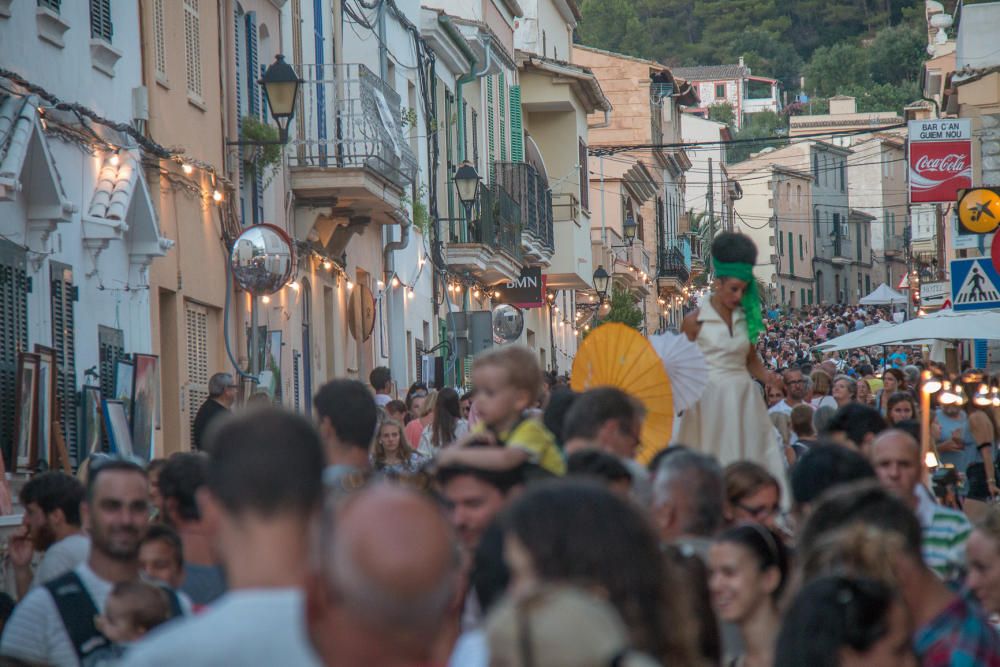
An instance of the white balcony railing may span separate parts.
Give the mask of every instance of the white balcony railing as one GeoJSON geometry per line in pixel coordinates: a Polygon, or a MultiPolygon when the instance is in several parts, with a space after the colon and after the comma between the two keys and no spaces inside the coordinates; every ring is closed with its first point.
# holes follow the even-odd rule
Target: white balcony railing
{"type": "Polygon", "coordinates": [[[293,167],[368,168],[380,174],[402,189],[413,182],[418,163],[404,137],[400,96],[384,81],[362,64],[317,65],[303,64],[294,67],[302,80],[297,112],[296,134],[290,142],[295,148],[288,159],[293,167]]]}

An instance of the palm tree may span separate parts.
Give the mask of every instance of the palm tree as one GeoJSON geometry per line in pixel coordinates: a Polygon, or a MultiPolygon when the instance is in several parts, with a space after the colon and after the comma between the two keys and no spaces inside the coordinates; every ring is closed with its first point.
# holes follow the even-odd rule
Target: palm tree
{"type": "Polygon", "coordinates": [[[702,252],[702,257],[707,273],[710,275],[712,270],[710,249],[713,238],[722,229],[717,219],[714,224],[710,224],[710,219],[707,211],[703,211],[696,213],[691,209],[688,213],[690,230],[700,241],[702,252]]]}

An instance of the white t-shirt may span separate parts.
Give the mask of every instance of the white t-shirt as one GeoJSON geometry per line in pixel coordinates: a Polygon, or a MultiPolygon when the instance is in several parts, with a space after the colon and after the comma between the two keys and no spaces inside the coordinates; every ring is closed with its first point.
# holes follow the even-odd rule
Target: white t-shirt
{"type": "MultiPolygon", "coordinates": [[[[79,663],[74,647],[68,635],[53,598],[46,587],[40,587],[31,591],[15,608],[4,629],[0,645],[0,655],[18,658],[33,664],[42,664],[54,667],[77,667],[79,663]]],[[[113,586],[112,582],[100,579],[85,561],[74,569],[98,610],[102,614],[107,598],[113,586]]]]}
{"type": "Polygon", "coordinates": [[[321,663],[309,643],[304,621],[304,602],[302,592],[296,588],[231,590],[196,616],[164,625],[136,644],[127,652],[122,663],[124,667],[181,666],[188,667],[230,665],[280,665],[284,667],[320,667],[321,663]]]}
{"type": "Polygon", "coordinates": [[[374,399],[375,402],[378,407],[384,407],[393,400],[391,396],[387,394],[375,394],[374,399]]]}
{"type": "Polygon", "coordinates": [[[773,414],[777,413],[784,414],[790,416],[792,411],[793,407],[788,404],[785,399],[782,399],[768,410],[769,414],[773,414]]]}
{"type": "Polygon", "coordinates": [[[45,552],[32,580],[31,587],[33,589],[50,581],[72,570],[87,560],[90,548],[90,538],[82,534],[75,534],[64,538],[51,546],[45,552]]]}

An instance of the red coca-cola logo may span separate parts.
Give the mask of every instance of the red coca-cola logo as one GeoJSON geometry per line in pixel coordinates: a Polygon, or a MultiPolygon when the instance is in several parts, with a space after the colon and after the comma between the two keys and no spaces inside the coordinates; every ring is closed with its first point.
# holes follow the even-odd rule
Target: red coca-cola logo
{"type": "Polygon", "coordinates": [[[933,157],[926,155],[921,156],[916,162],[914,166],[917,171],[922,172],[939,172],[959,174],[967,168],[967,156],[955,153],[951,153],[947,155],[939,157],[933,157]]]}

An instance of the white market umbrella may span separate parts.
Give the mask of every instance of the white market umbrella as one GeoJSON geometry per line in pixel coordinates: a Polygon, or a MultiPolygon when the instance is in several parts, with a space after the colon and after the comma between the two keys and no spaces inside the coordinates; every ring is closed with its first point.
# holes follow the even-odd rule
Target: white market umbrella
{"type": "Polygon", "coordinates": [[[884,282],[868,295],[860,299],[859,303],[865,305],[882,305],[903,304],[907,303],[907,296],[892,289],[884,282]]]}
{"type": "Polygon", "coordinates": [[[870,338],[899,325],[892,322],[883,320],[877,323],[826,341],[812,347],[813,350],[822,352],[841,351],[878,344],[867,342],[870,338]]]}
{"type": "Polygon", "coordinates": [[[963,311],[957,312],[951,309],[946,309],[906,321],[891,328],[881,329],[865,340],[865,345],[883,345],[903,343],[916,344],[917,341],[932,340],[962,340],[971,339],[1000,340],[1000,311],[994,310],[963,311]]]}
{"type": "Polygon", "coordinates": [[[673,409],[678,413],[694,405],[700,398],[707,384],[708,374],[708,365],[700,348],[685,335],[665,333],[649,336],[649,340],[661,360],[669,378],[673,393],[673,409]]]}

